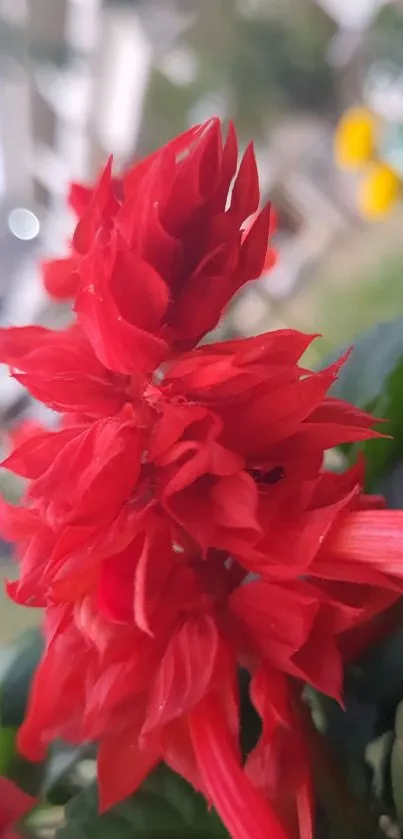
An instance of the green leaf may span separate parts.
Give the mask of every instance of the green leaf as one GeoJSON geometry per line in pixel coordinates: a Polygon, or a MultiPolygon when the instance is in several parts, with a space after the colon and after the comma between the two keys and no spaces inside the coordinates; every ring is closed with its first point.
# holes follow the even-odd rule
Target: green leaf
{"type": "Polygon", "coordinates": [[[388,424],[383,424],[378,428],[390,435],[392,439],[381,439],[365,443],[363,447],[366,461],[366,476],[367,486],[373,490],[377,482],[391,471],[398,461],[403,460],[403,360],[400,360],[394,369],[384,381],[382,391],[372,408],[374,415],[386,419],[388,424]]]}
{"type": "Polygon", "coordinates": [[[384,477],[383,475],[373,488],[386,499],[387,507],[393,509],[403,509],[403,462],[398,462],[384,477]]]}
{"type": "MultiPolygon", "coordinates": [[[[388,495],[393,493],[396,501],[397,479],[395,475],[393,489],[389,485],[389,478],[398,463],[403,460],[403,321],[399,320],[377,325],[374,329],[358,338],[350,357],[340,372],[339,377],[331,389],[332,396],[348,401],[386,421],[379,424],[378,430],[388,435],[386,439],[371,440],[363,444],[350,445],[342,447],[349,455],[351,461],[355,460],[359,450],[364,452],[366,464],[366,489],[388,495]]],[[[400,489],[399,497],[403,494],[400,489]]]]}
{"type": "MultiPolygon", "coordinates": [[[[382,393],[386,380],[403,357],[403,321],[400,319],[375,325],[372,330],[361,335],[353,342],[354,347],[349,358],[341,370],[338,378],[331,390],[331,395],[349,402],[362,408],[366,408],[376,402],[382,393]]],[[[329,361],[335,360],[348,348],[344,346],[329,361]]]]}
{"type": "Polygon", "coordinates": [[[10,768],[14,760],[16,753],[15,741],[16,737],[16,730],[13,728],[0,727],[0,776],[8,776],[10,768]]]}
{"type": "Polygon", "coordinates": [[[17,736],[17,729],[9,727],[0,727],[0,776],[4,776],[15,782],[19,787],[27,793],[34,796],[38,796],[42,788],[45,763],[32,763],[26,760],[18,753],[16,740],[17,736]]]}
{"type": "Polygon", "coordinates": [[[0,711],[1,721],[4,726],[19,727],[24,718],[28,695],[33,675],[40,659],[43,647],[43,641],[40,631],[36,629],[29,629],[20,636],[15,643],[0,651],[0,711]]]}
{"type": "Polygon", "coordinates": [[[157,839],[167,837],[182,837],[186,838],[211,836],[222,839],[228,835],[215,813],[208,811],[205,801],[180,777],[165,767],[159,767],[145,782],[136,794],[103,815],[99,815],[97,788],[95,783],[71,800],[66,808],[66,825],[57,832],[57,839],[126,839],[157,839]]]}
{"type": "Polygon", "coordinates": [[[24,718],[28,695],[33,675],[41,655],[43,643],[39,630],[31,629],[23,633],[13,644],[0,649],[0,765],[2,765],[2,749],[6,756],[5,760],[9,760],[7,768],[7,775],[11,778],[26,792],[32,795],[38,795],[42,786],[44,770],[44,763],[31,763],[22,758],[14,748],[11,754],[11,747],[12,737],[11,733],[3,734],[4,731],[18,729],[24,718]],[[8,756],[6,749],[6,744],[2,745],[2,737],[8,738],[8,756]]]}

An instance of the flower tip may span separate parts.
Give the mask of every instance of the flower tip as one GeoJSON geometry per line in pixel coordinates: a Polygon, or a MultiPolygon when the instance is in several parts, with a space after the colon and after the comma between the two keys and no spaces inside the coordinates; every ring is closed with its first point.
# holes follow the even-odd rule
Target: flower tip
{"type": "Polygon", "coordinates": [[[333,379],[336,380],[339,378],[340,371],[350,357],[352,352],[354,348],[354,345],[351,345],[337,360],[333,365],[331,365],[333,379]]]}
{"type": "Polygon", "coordinates": [[[201,135],[204,135],[208,133],[221,133],[221,119],[217,116],[213,116],[207,120],[199,126],[201,135]]]}
{"type": "Polygon", "coordinates": [[[251,140],[247,145],[245,151],[245,156],[249,156],[249,155],[255,158],[255,145],[253,140],[251,140]]]}
{"type": "Polygon", "coordinates": [[[235,135],[236,133],[235,124],[233,120],[231,118],[228,123],[228,127],[227,132],[228,135],[235,135]]]}
{"type": "Polygon", "coordinates": [[[144,634],[148,635],[148,637],[153,638],[155,637],[155,633],[150,627],[147,621],[144,617],[139,618],[139,616],[135,616],[135,622],[137,626],[144,634]]]}
{"type": "Polygon", "coordinates": [[[112,170],[114,159],[113,154],[110,154],[104,167],[101,171],[97,186],[94,192],[94,196],[95,200],[98,200],[101,193],[105,187],[108,189],[112,186],[112,170]]]}

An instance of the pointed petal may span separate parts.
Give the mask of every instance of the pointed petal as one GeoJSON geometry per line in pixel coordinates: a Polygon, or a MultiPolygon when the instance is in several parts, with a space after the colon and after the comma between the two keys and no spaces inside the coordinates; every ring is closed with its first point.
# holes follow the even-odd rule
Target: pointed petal
{"type": "Polygon", "coordinates": [[[55,628],[41,662],[35,673],[31,688],[28,706],[24,721],[18,732],[18,747],[22,754],[32,761],[42,760],[46,754],[47,747],[52,740],[62,738],[74,743],[80,740],[82,709],[85,705],[84,691],[89,652],[88,647],[71,622],[71,610],[67,607],[56,607],[53,611],[60,629],[55,628]],[[74,660],[74,668],[69,667],[67,663],[74,660]],[[50,693],[49,684],[53,686],[50,693]]]}
{"type": "Polygon", "coordinates": [[[241,223],[255,212],[259,204],[259,182],[256,161],[253,144],[251,142],[248,146],[243,156],[233,188],[231,199],[230,213],[235,215],[239,221],[241,223]]]}
{"type": "Polygon", "coordinates": [[[93,195],[93,188],[74,182],[70,184],[68,199],[69,206],[73,209],[77,216],[81,216],[87,207],[93,195]]]}
{"type": "Polygon", "coordinates": [[[37,478],[46,471],[60,452],[69,441],[75,438],[77,433],[75,429],[67,429],[57,432],[44,432],[37,434],[24,442],[13,451],[1,464],[1,466],[23,477],[34,479],[37,478]]]}
{"type": "Polygon", "coordinates": [[[336,561],[362,564],[362,582],[365,582],[365,566],[376,569],[399,578],[403,579],[403,510],[369,510],[363,511],[351,512],[341,520],[328,537],[324,550],[332,554],[336,561]]]}
{"type": "MultiPolygon", "coordinates": [[[[161,150],[158,150],[130,168],[124,177],[125,194],[129,196],[138,188],[141,181],[144,176],[156,159],[161,154],[161,150]]],[[[167,144],[166,149],[178,159],[191,147],[192,143],[201,131],[202,125],[196,125],[187,130],[171,141],[167,144]]]]}
{"type": "Polygon", "coordinates": [[[238,287],[251,280],[256,279],[261,275],[264,268],[267,255],[267,244],[269,236],[270,222],[270,205],[267,205],[259,214],[256,220],[245,238],[241,247],[239,267],[238,270],[239,277],[238,282],[238,287]]]}
{"type": "Polygon", "coordinates": [[[59,338],[59,333],[41,326],[27,326],[25,327],[13,327],[0,329],[0,361],[14,367],[18,367],[18,363],[28,355],[38,349],[44,342],[48,342],[57,345],[59,338]]]}

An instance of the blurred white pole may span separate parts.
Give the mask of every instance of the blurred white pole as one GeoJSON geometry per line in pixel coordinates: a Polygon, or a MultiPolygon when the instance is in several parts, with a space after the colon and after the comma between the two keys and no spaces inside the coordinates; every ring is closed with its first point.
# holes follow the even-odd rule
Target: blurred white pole
{"type": "Polygon", "coordinates": [[[113,154],[120,165],[133,155],[140,128],[143,110],[143,105],[151,70],[153,49],[137,13],[134,9],[122,7],[118,5],[103,8],[101,14],[100,37],[95,72],[95,92],[93,106],[93,123],[97,141],[105,155],[113,154]]]}
{"type": "Polygon", "coordinates": [[[389,0],[316,0],[317,5],[320,5],[329,16],[337,23],[339,27],[344,29],[361,30],[366,28],[372,21],[382,6],[386,4],[389,0]]]}

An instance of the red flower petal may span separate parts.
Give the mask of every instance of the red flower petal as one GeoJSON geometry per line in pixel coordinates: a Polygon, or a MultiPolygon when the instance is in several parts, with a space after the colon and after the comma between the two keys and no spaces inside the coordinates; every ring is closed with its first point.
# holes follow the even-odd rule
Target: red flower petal
{"type": "Polygon", "coordinates": [[[258,175],[256,161],[254,151],[253,144],[249,144],[242,158],[238,173],[234,183],[231,199],[230,212],[237,216],[240,224],[255,212],[258,206],[260,197],[258,175]]]}
{"type": "MultiPolygon", "coordinates": [[[[83,281],[76,302],[75,308],[84,331],[98,358],[108,369],[123,373],[148,372],[158,366],[166,351],[166,344],[161,338],[132,323],[125,318],[112,294],[108,284],[106,257],[101,253],[83,265],[83,281]]],[[[146,284],[151,276],[155,277],[155,272],[144,263],[141,268],[141,275],[137,280],[146,284]]]]}
{"type": "Polygon", "coordinates": [[[118,376],[113,377],[98,360],[86,338],[76,326],[58,334],[57,344],[47,334],[36,347],[16,361],[15,365],[20,372],[14,372],[14,376],[36,397],[56,411],[83,413],[93,415],[112,414],[120,410],[126,399],[125,389],[127,385],[126,379],[118,376]]]}
{"type": "Polygon", "coordinates": [[[190,727],[193,744],[196,754],[203,783],[209,797],[233,839],[265,839],[269,836],[273,839],[286,839],[286,835],[271,808],[248,780],[238,761],[229,736],[225,716],[219,700],[212,695],[198,705],[190,715],[190,727]]]}
{"type": "Polygon", "coordinates": [[[81,216],[87,207],[93,195],[93,189],[78,183],[72,183],[69,188],[68,201],[70,206],[78,216],[81,216]]]}
{"type": "Polygon", "coordinates": [[[176,570],[177,558],[173,552],[173,545],[172,526],[168,519],[156,514],[151,508],[147,521],[147,528],[135,570],[133,611],[134,619],[138,627],[144,632],[153,635],[156,622],[160,625],[166,613],[163,602],[164,590],[170,577],[176,570]]]}
{"type": "Polygon", "coordinates": [[[77,432],[74,428],[56,432],[46,432],[38,433],[24,442],[11,453],[2,463],[2,467],[7,469],[23,477],[34,479],[40,477],[49,468],[66,444],[77,436],[77,432]]]}
{"type": "Polygon", "coordinates": [[[56,300],[66,300],[74,296],[77,290],[80,278],[78,273],[79,261],[77,257],[73,256],[68,258],[62,259],[44,261],[42,265],[43,283],[48,294],[56,300]]]}
{"type": "Polygon", "coordinates": [[[0,777],[0,831],[2,836],[8,833],[7,829],[12,827],[15,823],[24,817],[36,804],[36,799],[22,791],[14,782],[4,777],[0,777]]]}
{"type": "Polygon", "coordinates": [[[25,327],[13,327],[0,330],[0,358],[2,362],[8,364],[13,367],[18,367],[18,364],[29,354],[36,350],[46,342],[57,347],[60,341],[60,333],[41,326],[27,326],[25,327]]]}
{"type": "Polygon", "coordinates": [[[139,737],[138,730],[131,731],[125,729],[103,739],[98,749],[98,769],[100,800],[100,810],[103,812],[133,794],[154,767],[160,762],[161,756],[159,744],[153,735],[139,737]]]}
{"type": "Polygon", "coordinates": [[[210,687],[215,670],[219,646],[218,630],[212,618],[208,615],[188,619],[171,639],[152,685],[143,732],[164,724],[184,714],[197,704],[206,694],[210,687]]]}
{"type": "Polygon", "coordinates": [[[361,582],[366,582],[365,576],[367,567],[371,569],[378,569],[384,573],[394,575],[400,579],[403,577],[403,510],[369,510],[349,513],[332,532],[326,542],[326,552],[332,555],[335,562],[343,562],[356,563],[361,582]]]}
{"type": "Polygon", "coordinates": [[[237,616],[240,624],[248,632],[252,645],[265,658],[277,666],[284,672],[288,671],[289,658],[295,654],[306,642],[311,632],[319,607],[318,599],[309,590],[305,590],[303,581],[281,586],[260,580],[248,583],[236,589],[230,597],[231,612],[237,616]]]}

